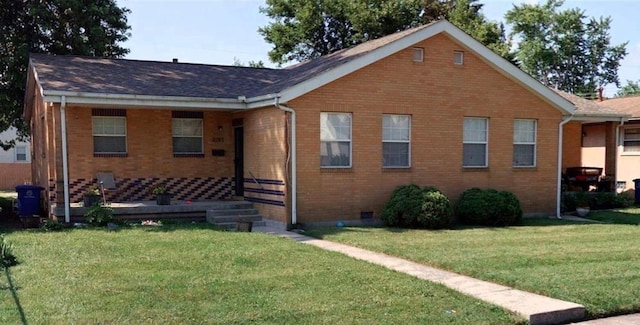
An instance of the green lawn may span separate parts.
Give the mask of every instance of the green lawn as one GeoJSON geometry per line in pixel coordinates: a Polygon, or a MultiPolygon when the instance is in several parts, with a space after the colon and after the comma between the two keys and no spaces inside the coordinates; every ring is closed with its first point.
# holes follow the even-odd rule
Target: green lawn
{"type": "Polygon", "coordinates": [[[172,224],[159,227],[133,227],[112,232],[94,229],[77,229],[60,232],[17,231],[5,234],[21,263],[0,276],[0,324],[196,324],[411,324],[506,324],[523,323],[520,319],[497,307],[486,304],[440,286],[341,255],[267,234],[222,232],[202,224],[172,224]]]}
{"type": "MultiPolygon", "coordinates": [[[[504,228],[471,228],[435,231],[380,228],[329,228],[312,230],[309,235],[333,241],[340,242],[434,266],[524,290],[585,305],[589,317],[595,317],[640,311],[640,228],[636,220],[630,224],[584,224],[552,219],[526,220],[527,226],[504,228]]],[[[594,218],[609,219],[631,218],[630,214],[640,212],[636,210],[625,210],[621,212],[592,212],[590,216],[594,218]]]]}

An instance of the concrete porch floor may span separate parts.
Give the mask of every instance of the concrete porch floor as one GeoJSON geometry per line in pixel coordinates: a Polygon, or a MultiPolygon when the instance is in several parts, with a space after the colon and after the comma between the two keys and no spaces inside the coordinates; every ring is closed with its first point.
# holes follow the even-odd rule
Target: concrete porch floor
{"type": "MultiPolygon", "coordinates": [[[[113,209],[113,214],[118,217],[124,219],[168,219],[193,220],[204,221],[207,210],[234,209],[241,208],[252,203],[246,201],[238,200],[185,201],[177,200],[172,200],[170,205],[159,205],[154,201],[111,202],[107,202],[106,206],[113,209]]],[[[72,203],[70,206],[70,216],[72,220],[77,220],[82,219],[89,208],[85,207],[80,203],[72,203]]],[[[64,218],[64,207],[54,205],[52,208],[53,214],[58,218],[64,218]]]]}

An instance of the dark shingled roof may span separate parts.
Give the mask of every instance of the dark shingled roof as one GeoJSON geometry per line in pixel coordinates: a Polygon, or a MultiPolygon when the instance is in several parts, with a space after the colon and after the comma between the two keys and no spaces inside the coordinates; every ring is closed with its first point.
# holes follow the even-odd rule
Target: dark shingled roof
{"type": "Polygon", "coordinates": [[[383,46],[430,26],[430,24],[413,28],[363,43],[356,46],[282,69],[255,68],[231,66],[180,63],[72,56],[60,56],[40,54],[31,54],[31,61],[38,75],[39,81],[44,90],[113,94],[215,98],[235,98],[239,96],[254,97],[279,92],[349,62],[383,46]]]}
{"type": "Polygon", "coordinates": [[[113,94],[215,98],[236,98],[243,95],[258,93],[263,89],[274,84],[285,75],[290,74],[289,70],[180,63],[98,58],[94,57],[63,56],[32,54],[31,61],[37,73],[40,84],[44,90],[113,94]]]}

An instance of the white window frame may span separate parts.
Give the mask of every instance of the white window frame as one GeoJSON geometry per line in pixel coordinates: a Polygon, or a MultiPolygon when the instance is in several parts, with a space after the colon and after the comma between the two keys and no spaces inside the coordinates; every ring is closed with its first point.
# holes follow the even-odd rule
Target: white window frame
{"type": "Polygon", "coordinates": [[[464,56],[465,52],[463,51],[458,50],[454,50],[454,65],[464,65],[464,56]]]}
{"type": "Polygon", "coordinates": [[[513,158],[514,162],[513,167],[516,168],[529,168],[536,167],[537,163],[537,120],[533,119],[514,119],[513,146],[514,144],[513,154],[513,158]],[[515,165],[515,145],[524,145],[533,146],[533,161],[531,165],[515,165]],[[534,134],[533,142],[520,141],[516,141],[516,129],[515,125],[519,121],[533,122],[533,136],[534,134]]]}
{"type": "MultiPolygon", "coordinates": [[[[383,114],[382,121],[383,123],[382,127],[383,131],[382,134],[382,141],[383,145],[382,152],[382,164],[383,168],[411,168],[411,115],[391,114],[383,114]],[[407,138],[406,140],[390,139],[385,139],[384,136],[385,132],[384,131],[385,128],[384,123],[384,118],[391,118],[393,117],[405,117],[408,119],[407,138]],[[403,143],[407,144],[407,165],[404,166],[400,165],[397,166],[393,165],[385,165],[384,156],[384,143],[403,143]]],[[[390,128],[392,130],[396,128],[390,128]]]]}
{"type": "Polygon", "coordinates": [[[353,145],[352,141],[353,127],[353,122],[352,113],[336,112],[320,112],[320,136],[321,150],[325,143],[330,142],[344,143],[348,143],[349,147],[349,162],[348,166],[342,166],[322,165],[322,159],[320,159],[320,167],[330,169],[339,169],[352,168],[353,158],[353,145]],[[328,118],[323,118],[323,116],[328,116],[331,115],[347,115],[349,118],[349,139],[323,139],[323,131],[322,133],[323,125],[323,121],[328,120],[328,118]]]}
{"type": "Polygon", "coordinates": [[[204,154],[204,122],[203,118],[177,118],[173,117],[172,120],[172,150],[174,155],[191,155],[195,154],[199,155],[204,154]],[[173,138],[200,138],[200,152],[176,152],[175,147],[173,144],[173,138]],[[180,134],[176,135],[175,131],[176,127],[175,124],[177,121],[184,121],[186,120],[196,120],[200,122],[200,135],[184,135],[180,134]]]}
{"type": "Polygon", "coordinates": [[[18,162],[28,162],[29,160],[29,154],[27,146],[16,146],[14,147],[15,157],[15,161],[18,162]],[[19,151],[20,149],[24,150],[24,155],[25,159],[19,159],[19,151]]]}
{"type": "Polygon", "coordinates": [[[640,139],[627,139],[627,130],[636,130],[640,135],[640,127],[636,126],[631,126],[633,127],[625,127],[621,130],[622,132],[621,140],[622,150],[622,155],[640,155],[640,150],[638,151],[627,151],[626,148],[629,147],[625,144],[628,142],[640,142],[640,139]]]}
{"type": "Polygon", "coordinates": [[[489,118],[485,117],[464,117],[463,122],[463,156],[462,162],[463,168],[488,168],[489,157],[488,156],[489,152],[488,147],[489,149],[489,118]],[[485,120],[485,140],[481,141],[465,140],[464,137],[464,120],[485,120]],[[484,160],[485,160],[483,165],[477,165],[469,166],[465,165],[464,160],[465,162],[464,155],[464,144],[483,144],[485,148],[484,160]]]}
{"type": "Polygon", "coordinates": [[[125,141],[125,146],[124,151],[108,151],[110,152],[96,151],[95,145],[92,152],[95,154],[128,154],[127,127],[127,121],[125,116],[92,116],[92,139],[96,137],[124,137],[125,141]],[[99,119],[104,120],[110,119],[111,120],[122,120],[124,124],[124,134],[104,134],[95,132],[95,121],[99,119]]]}

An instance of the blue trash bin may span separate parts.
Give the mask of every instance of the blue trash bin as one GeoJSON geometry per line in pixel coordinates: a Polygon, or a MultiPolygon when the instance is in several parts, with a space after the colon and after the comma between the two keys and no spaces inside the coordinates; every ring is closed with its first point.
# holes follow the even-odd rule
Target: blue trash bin
{"type": "Polygon", "coordinates": [[[40,205],[41,191],[45,189],[39,186],[29,185],[16,185],[16,191],[18,195],[18,212],[19,216],[25,216],[29,217],[40,214],[40,205]]]}
{"type": "Polygon", "coordinates": [[[640,178],[633,180],[634,184],[635,194],[635,202],[636,204],[640,203],[640,178]]]}

